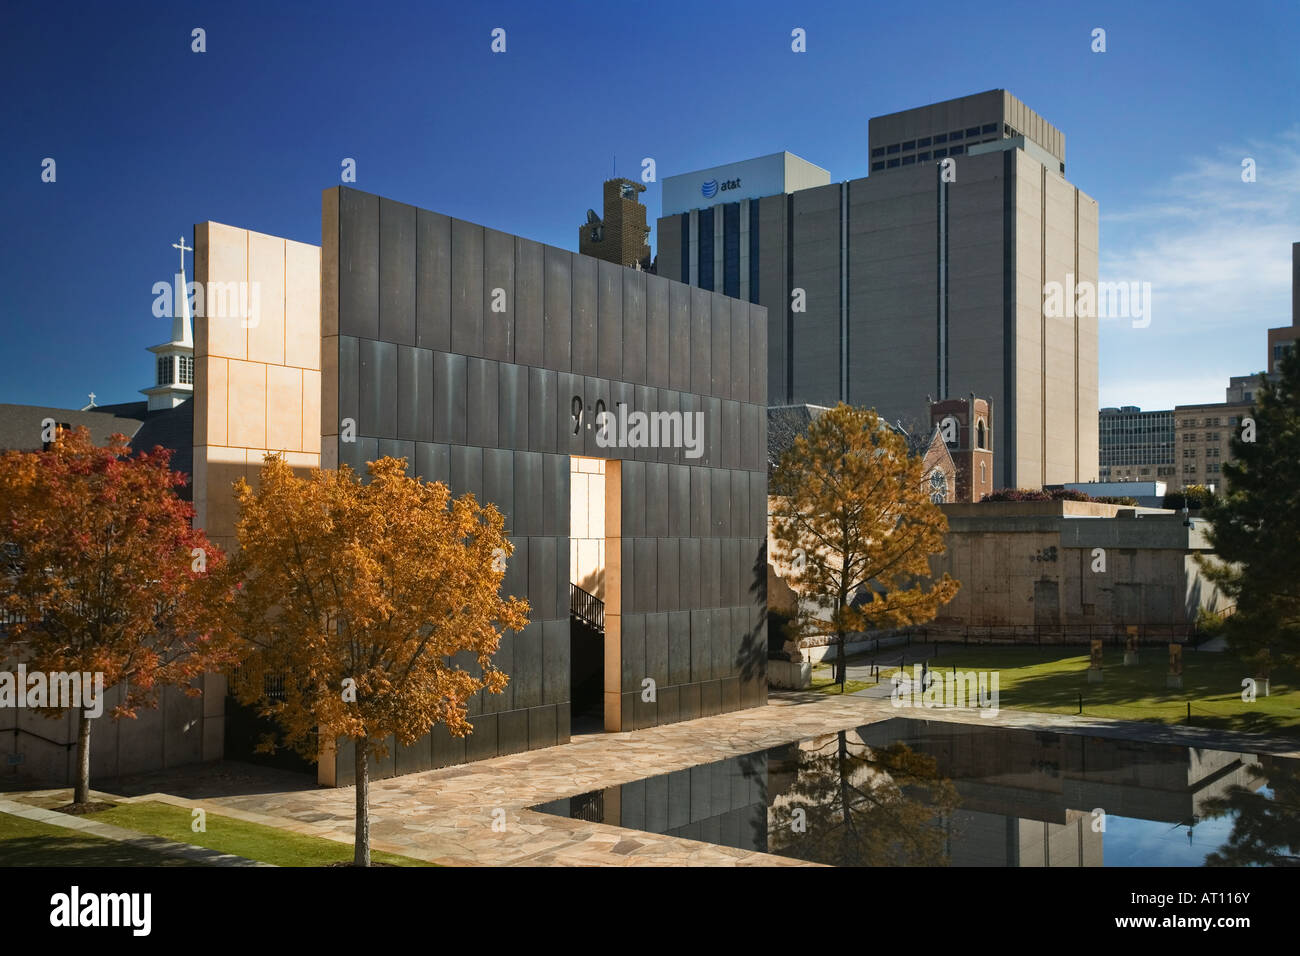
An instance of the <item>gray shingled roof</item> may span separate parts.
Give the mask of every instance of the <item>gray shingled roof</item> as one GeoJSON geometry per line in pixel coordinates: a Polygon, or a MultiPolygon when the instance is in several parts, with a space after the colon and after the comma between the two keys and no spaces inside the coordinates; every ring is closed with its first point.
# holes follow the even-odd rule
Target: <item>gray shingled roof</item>
{"type": "MultiPolygon", "coordinates": [[[[174,408],[149,413],[146,401],[100,406],[86,411],[42,406],[0,404],[0,450],[11,449],[34,451],[43,448],[41,422],[47,418],[72,427],[87,426],[95,443],[104,444],[114,432],[126,435],[134,451],[149,451],[159,445],[173,450],[171,468],[190,476],[193,468],[193,402],[188,400],[174,408]]],[[[190,499],[190,486],[179,490],[182,497],[190,499]]]]}
{"type": "MultiPolygon", "coordinates": [[[[827,406],[805,404],[788,406],[769,406],[767,412],[768,468],[770,476],[780,458],[793,444],[796,437],[806,432],[813,418],[829,410],[827,406]]],[[[934,431],[923,434],[908,433],[900,424],[885,421],[886,426],[904,437],[907,442],[910,454],[923,454],[928,447],[934,431]]]]}
{"type": "Polygon", "coordinates": [[[826,406],[805,405],[771,406],[767,408],[767,433],[768,471],[770,476],[783,454],[791,447],[798,436],[805,433],[814,417],[828,410],[826,406]]]}

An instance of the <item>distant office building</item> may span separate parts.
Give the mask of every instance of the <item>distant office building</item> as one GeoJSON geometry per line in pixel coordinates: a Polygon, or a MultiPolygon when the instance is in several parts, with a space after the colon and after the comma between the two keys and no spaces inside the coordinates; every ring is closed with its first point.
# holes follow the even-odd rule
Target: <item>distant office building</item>
{"type": "Polygon", "coordinates": [[[666,178],[657,233],[659,274],[768,307],[768,397],[774,405],[833,405],[840,400],[875,408],[888,422],[910,418],[931,395],[938,401],[973,392],[989,399],[998,446],[993,452],[993,486],[1028,486],[1097,478],[1097,318],[1047,315],[1043,298],[1050,282],[1065,288],[1097,280],[1098,204],[1064,179],[1064,135],[1005,91],[992,91],[870,120],[871,177],[836,183],[814,165],[786,153],[666,178]]]}
{"type": "Polygon", "coordinates": [[[871,172],[877,172],[923,164],[948,157],[968,155],[978,147],[1009,139],[1024,140],[1017,146],[1063,176],[1065,172],[1065,136],[1006,90],[993,90],[916,109],[911,109],[873,118],[869,122],[871,172]]]}
{"type": "Polygon", "coordinates": [[[1251,415],[1253,402],[1213,403],[1176,406],[1174,410],[1177,443],[1178,481],[1173,485],[1177,490],[1190,485],[1215,485],[1219,490],[1223,488],[1222,466],[1231,460],[1230,440],[1241,428],[1242,419],[1251,415]]]}
{"type": "Polygon", "coordinates": [[[647,224],[647,209],[640,202],[638,196],[647,187],[632,180],[616,178],[605,181],[603,191],[603,217],[597,216],[594,210],[588,209],[586,223],[579,227],[579,253],[615,264],[649,270],[651,263],[651,253],[647,241],[650,230],[647,224]]]}
{"type": "Polygon", "coordinates": [[[1231,404],[1250,403],[1254,401],[1261,385],[1261,379],[1276,381],[1279,377],[1278,372],[1265,372],[1261,371],[1250,375],[1240,376],[1232,376],[1225,390],[1225,402],[1231,404]]]}
{"type": "Polygon", "coordinates": [[[1135,406],[1102,408],[1099,414],[1099,477],[1101,481],[1147,481],[1161,479],[1173,480],[1176,473],[1174,414],[1172,410],[1144,411],[1135,406]]]}
{"type": "Polygon", "coordinates": [[[1292,321],[1290,326],[1268,329],[1268,362],[1265,368],[1275,373],[1283,356],[1295,347],[1300,338],[1300,242],[1292,243],[1292,262],[1293,274],[1292,297],[1292,321]]]}

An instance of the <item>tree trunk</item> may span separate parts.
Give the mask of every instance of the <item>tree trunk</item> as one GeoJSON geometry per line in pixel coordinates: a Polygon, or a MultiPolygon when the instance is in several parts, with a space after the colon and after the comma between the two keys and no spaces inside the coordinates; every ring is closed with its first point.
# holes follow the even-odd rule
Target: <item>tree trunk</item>
{"type": "Polygon", "coordinates": [[[845,652],[845,632],[841,630],[837,632],[837,659],[838,681],[840,685],[841,695],[844,693],[846,682],[846,669],[847,671],[845,652]]]}
{"type": "Polygon", "coordinates": [[[840,796],[842,808],[842,819],[847,831],[852,826],[848,774],[846,731],[838,731],[838,762],[840,790],[840,796]]]}
{"type": "Polygon", "coordinates": [[[77,763],[73,802],[78,804],[90,802],[90,748],[91,718],[82,710],[78,715],[77,763]]]}
{"type": "Polygon", "coordinates": [[[354,740],[356,775],[355,791],[356,795],[354,849],[354,865],[368,867],[370,863],[368,800],[368,740],[363,738],[354,740]]]}

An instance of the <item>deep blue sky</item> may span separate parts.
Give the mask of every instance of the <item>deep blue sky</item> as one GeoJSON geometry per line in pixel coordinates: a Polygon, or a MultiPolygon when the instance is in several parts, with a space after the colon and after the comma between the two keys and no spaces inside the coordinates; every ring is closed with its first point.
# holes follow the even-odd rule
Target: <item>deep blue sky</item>
{"type": "MultiPolygon", "coordinates": [[[[868,117],[993,88],[1007,88],[1067,134],[1067,177],[1101,204],[1102,278],[1152,281],[1156,303],[1150,329],[1102,325],[1102,403],[1168,407],[1177,402],[1221,400],[1226,377],[1264,367],[1264,328],[1289,323],[1289,243],[1300,238],[1299,8],[1292,2],[1231,9],[1221,3],[1027,3],[674,3],[243,3],[215,3],[9,3],[0,17],[0,213],[0,401],[79,407],[92,389],[101,403],[135,400],[154,374],[145,346],[167,339],[171,323],[151,316],[152,284],[172,276],[175,237],[208,219],[320,244],[320,190],[338,183],[342,157],[357,158],[359,188],[568,248],[617,156],[619,174],[636,176],[643,156],[655,157],[660,177],[786,149],[829,169],[835,181],[866,175],[868,117]],[[1259,182],[1240,183],[1243,156],[1257,158],[1259,182]],[[507,29],[507,54],[489,52],[493,27],[507,29]],[[807,30],[808,53],[790,52],[792,28],[807,30]],[[1092,28],[1107,29],[1107,53],[1090,52],[1092,28]],[[191,53],[190,30],[207,30],[207,53],[191,53]],[[39,179],[44,157],[57,159],[57,183],[39,179]]],[[[643,196],[653,219],[660,213],[657,184],[643,196]]]]}

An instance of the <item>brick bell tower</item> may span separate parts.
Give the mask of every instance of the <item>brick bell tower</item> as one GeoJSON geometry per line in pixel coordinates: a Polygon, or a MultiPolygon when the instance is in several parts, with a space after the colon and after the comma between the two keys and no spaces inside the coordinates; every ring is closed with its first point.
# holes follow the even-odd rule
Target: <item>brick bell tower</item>
{"type": "Polygon", "coordinates": [[[993,445],[991,401],[974,397],[973,393],[967,398],[956,398],[929,402],[930,426],[938,429],[956,467],[956,481],[955,502],[979,502],[985,494],[993,492],[993,445]]]}
{"type": "Polygon", "coordinates": [[[650,270],[651,254],[647,241],[650,230],[647,224],[647,208],[639,201],[639,194],[645,191],[646,186],[629,179],[615,178],[603,182],[603,219],[588,209],[587,222],[579,227],[579,253],[628,267],[650,270]]]}

